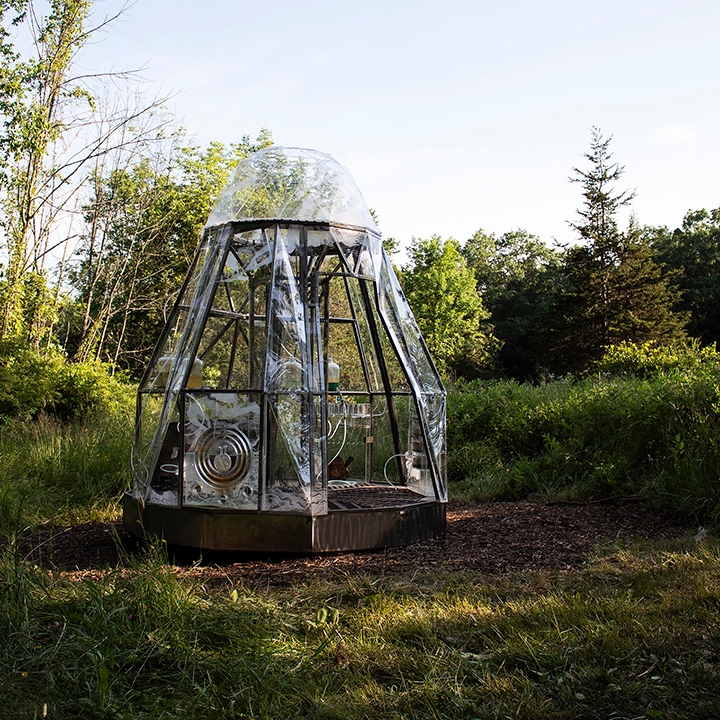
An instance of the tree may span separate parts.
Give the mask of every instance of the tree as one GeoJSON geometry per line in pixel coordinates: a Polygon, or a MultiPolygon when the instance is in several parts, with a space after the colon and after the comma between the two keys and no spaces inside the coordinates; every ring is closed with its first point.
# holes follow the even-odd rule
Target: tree
{"type": "Polygon", "coordinates": [[[682,226],[670,232],[667,228],[649,228],[648,232],[656,261],[664,267],[673,287],[683,295],[677,308],[690,314],[687,330],[690,335],[698,339],[704,344],[720,343],[720,208],[709,211],[704,209],[688,212],[683,219],[682,226]]]}
{"type": "Polygon", "coordinates": [[[114,167],[92,178],[93,195],[85,208],[86,231],[78,255],[78,263],[70,277],[82,309],[82,320],[74,333],[68,351],[78,359],[102,359],[136,372],[142,371],[163,326],[166,305],[181,285],[195,250],[202,229],[218,192],[226,183],[233,167],[244,157],[272,143],[271,134],[264,129],[254,143],[248,137],[226,149],[221,143],[212,143],[206,150],[174,144],[154,156],[134,157],[127,166],[114,167]]]}
{"type": "MultiPolygon", "coordinates": [[[[93,27],[89,27],[92,0],[50,0],[47,16],[40,16],[33,0],[0,0],[0,226],[3,230],[5,265],[3,274],[0,313],[0,338],[22,336],[37,347],[51,329],[44,318],[49,310],[30,297],[41,282],[46,282],[46,261],[50,253],[67,240],[73,207],[87,178],[87,170],[98,157],[131,143],[141,142],[148,131],[152,134],[162,122],[151,127],[137,121],[159,106],[162,101],[141,102],[132,100],[126,105],[112,110],[101,101],[99,88],[92,89],[93,84],[127,77],[126,73],[97,75],[75,72],[77,55],[93,33],[115,19],[106,18],[93,27]],[[11,25],[24,29],[29,50],[23,57],[9,40],[8,17],[14,12],[11,25]]],[[[56,291],[47,297],[59,299],[56,291]]]]}
{"type": "Polygon", "coordinates": [[[598,128],[592,127],[590,152],[583,154],[590,163],[590,169],[573,168],[575,176],[570,178],[570,182],[582,184],[584,201],[584,207],[577,211],[582,219],[580,223],[570,223],[571,227],[578,231],[582,239],[592,246],[597,254],[607,254],[610,264],[620,241],[616,215],[620,208],[630,205],[635,196],[635,192],[625,191],[615,194],[614,185],[623,175],[625,167],[613,162],[609,147],[612,137],[604,138],[598,128]]]}
{"type": "Polygon", "coordinates": [[[617,211],[631,202],[634,193],[614,191],[614,184],[622,175],[625,168],[613,162],[609,148],[610,138],[606,139],[593,127],[590,152],[585,154],[590,164],[588,171],[574,168],[575,176],[570,179],[583,187],[584,206],[578,212],[582,222],[571,224],[578,232],[584,244],[568,248],[564,254],[562,270],[567,282],[556,295],[552,311],[554,322],[550,329],[546,361],[551,370],[581,372],[600,359],[608,346],[624,342],[672,342],[683,338],[686,316],[672,311],[679,297],[655,262],[648,238],[632,219],[626,232],[619,231],[616,217],[617,211]]]}
{"type": "Polygon", "coordinates": [[[500,372],[519,381],[533,379],[537,376],[538,348],[542,340],[542,330],[551,298],[558,281],[560,255],[534,235],[522,230],[511,231],[497,237],[480,229],[464,246],[462,252],[467,264],[473,271],[484,306],[490,313],[495,335],[502,344],[497,358],[500,372]]]}
{"type": "Polygon", "coordinates": [[[492,364],[492,356],[497,347],[497,342],[488,323],[489,314],[483,307],[472,270],[467,266],[458,242],[453,239],[444,240],[436,235],[428,239],[414,239],[409,249],[409,265],[402,270],[401,283],[432,356],[441,371],[453,374],[476,372],[492,364]]]}

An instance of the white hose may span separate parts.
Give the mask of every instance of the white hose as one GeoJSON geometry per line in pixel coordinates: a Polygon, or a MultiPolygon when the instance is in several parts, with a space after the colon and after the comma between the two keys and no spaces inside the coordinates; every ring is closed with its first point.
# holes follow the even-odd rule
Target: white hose
{"type": "MultiPolygon", "coordinates": [[[[328,466],[338,457],[344,448],[347,438],[347,414],[343,418],[343,424],[344,428],[342,444],[337,452],[333,457],[328,463],[328,466]]],[[[338,425],[339,425],[339,420],[338,425]]]]}
{"type": "Polygon", "coordinates": [[[405,453],[398,453],[390,456],[384,465],[383,472],[384,477],[387,483],[394,488],[398,487],[388,478],[387,473],[387,467],[390,462],[395,458],[400,457],[405,457],[405,453]]]}

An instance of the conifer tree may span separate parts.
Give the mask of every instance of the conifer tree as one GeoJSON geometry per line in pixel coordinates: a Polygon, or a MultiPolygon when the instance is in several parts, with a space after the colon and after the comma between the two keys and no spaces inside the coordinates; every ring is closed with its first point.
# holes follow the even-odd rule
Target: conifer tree
{"type": "Polygon", "coordinates": [[[555,322],[550,332],[546,362],[549,368],[563,372],[575,372],[585,370],[602,357],[608,347],[623,341],[640,343],[652,340],[665,343],[684,338],[685,315],[673,312],[678,295],[653,259],[650,243],[632,218],[625,233],[619,230],[617,212],[631,203],[635,192],[616,192],[615,185],[624,172],[624,167],[612,161],[609,145],[612,138],[604,138],[598,128],[593,128],[590,151],[584,155],[591,165],[587,171],[576,167],[571,181],[579,183],[583,188],[584,205],[578,211],[581,221],[570,224],[579,234],[582,244],[569,248],[564,255],[563,270],[567,283],[556,295],[554,310],[555,322]]]}

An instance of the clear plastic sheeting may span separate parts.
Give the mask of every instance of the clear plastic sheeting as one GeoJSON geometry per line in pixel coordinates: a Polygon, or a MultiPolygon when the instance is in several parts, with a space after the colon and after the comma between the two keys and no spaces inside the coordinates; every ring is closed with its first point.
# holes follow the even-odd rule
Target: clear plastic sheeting
{"type": "Polygon", "coordinates": [[[162,469],[179,451],[179,444],[172,443],[173,436],[177,434],[180,394],[187,385],[195,362],[195,356],[207,310],[212,300],[217,280],[221,270],[231,232],[228,228],[221,228],[207,233],[199,250],[188,282],[178,298],[171,318],[166,327],[164,335],[140,384],[141,397],[146,390],[164,390],[163,406],[156,419],[140,416],[136,434],[136,447],[138,438],[153,434],[154,438],[144,454],[143,462],[135,467],[135,493],[145,501],[153,501],[153,484],[162,469]],[[142,426],[143,421],[150,424],[142,426]],[[166,457],[169,450],[171,458],[166,457]],[[148,462],[151,453],[153,459],[148,462]]]}
{"type": "Polygon", "coordinates": [[[257,510],[259,501],[258,486],[260,447],[260,422],[261,410],[257,401],[250,396],[223,392],[219,393],[188,393],[185,398],[184,455],[184,505],[257,510]]]}
{"type": "Polygon", "coordinates": [[[375,223],[349,171],[328,155],[314,150],[271,146],[254,154],[239,164],[231,181],[222,192],[208,220],[206,227],[218,226],[232,221],[264,219],[329,222],[377,230],[375,223]]]}
{"type": "Polygon", "coordinates": [[[257,513],[323,515],[333,511],[327,496],[336,488],[352,486],[407,491],[421,501],[445,502],[445,392],[363,199],[346,170],[325,154],[307,150],[268,148],[242,162],[213,210],[200,247],[139,388],[137,431],[133,453],[135,498],[146,504],[257,513]]]}
{"type": "Polygon", "coordinates": [[[421,432],[425,442],[429,443],[431,474],[436,480],[435,493],[442,502],[447,500],[446,482],[439,482],[446,452],[445,435],[445,393],[437,371],[433,364],[418,327],[387,256],[383,254],[379,282],[379,308],[402,365],[413,388],[419,411],[417,438],[421,432]]]}

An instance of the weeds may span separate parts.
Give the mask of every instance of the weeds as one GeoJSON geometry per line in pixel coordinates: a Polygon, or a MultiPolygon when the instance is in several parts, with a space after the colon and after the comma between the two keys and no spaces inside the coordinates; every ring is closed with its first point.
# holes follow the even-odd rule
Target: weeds
{"type": "Polygon", "coordinates": [[[116,513],[117,502],[130,481],[129,451],[132,440],[133,423],[128,412],[115,415],[93,415],[80,422],[66,423],[43,416],[28,424],[19,420],[4,425],[0,434],[0,535],[8,536],[34,523],[51,521],[55,523],[107,519],[116,513]]]}
{"type": "Polygon", "coordinates": [[[720,450],[717,439],[720,434],[718,392],[720,373],[717,365],[704,362],[691,371],[686,368],[665,370],[651,377],[597,375],[579,381],[565,380],[538,386],[522,385],[512,382],[477,382],[459,385],[448,397],[449,460],[448,469],[452,492],[468,499],[517,499],[535,492],[563,499],[594,499],[615,496],[637,496],[658,509],[680,512],[686,517],[716,524],[720,516],[720,450]]]}
{"type": "MultiPolygon", "coordinates": [[[[720,715],[720,546],[714,539],[639,544],[609,548],[576,573],[528,573],[497,578],[436,573],[428,577],[341,577],[275,590],[239,584],[208,588],[168,563],[162,544],[139,557],[127,556],[121,568],[76,576],[46,571],[24,561],[16,551],[16,539],[30,523],[67,522],[113,517],[118,499],[129,480],[128,456],[133,421],[129,408],[65,424],[41,415],[33,423],[8,422],[0,435],[0,660],[1,718],[268,718],[714,718],[720,715]]],[[[518,498],[530,492],[582,498],[632,493],[661,508],[678,509],[688,516],[718,518],[718,419],[720,372],[707,352],[699,363],[632,351],[629,358],[620,351],[602,375],[535,386],[496,382],[460,385],[449,394],[451,494],[477,498],[518,498]]]]}

